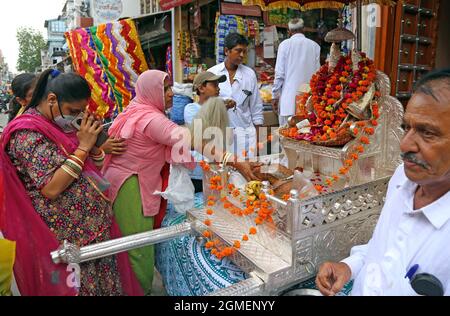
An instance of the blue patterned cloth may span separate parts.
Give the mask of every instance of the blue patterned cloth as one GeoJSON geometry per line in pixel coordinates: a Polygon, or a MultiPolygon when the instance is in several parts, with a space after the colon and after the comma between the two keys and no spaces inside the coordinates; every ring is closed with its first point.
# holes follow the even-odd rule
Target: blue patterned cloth
{"type": "MultiPolygon", "coordinates": [[[[156,246],[156,268],[160,273],[168,295],[173,296],[202,296],[227,287],[249,277],[227,258],[220,260],[210,254],[210,252],[192,236],[186,236],[181,238],[176,239],[160,244],[156,246]]],[[[176,212],[173,207],[169,204],[166,216],[161,227],[167,227],[183,223],[186,220],[186,216],[176,212]]],[[[202,208],[203,204],[203,194],[199,193],[195,195],[195,208],[202,208]]]]}

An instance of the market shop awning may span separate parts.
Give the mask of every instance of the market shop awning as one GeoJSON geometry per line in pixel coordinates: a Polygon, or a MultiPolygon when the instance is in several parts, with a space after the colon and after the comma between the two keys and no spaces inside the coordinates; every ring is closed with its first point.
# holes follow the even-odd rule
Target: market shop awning
{"type": "Polygon", "coordinates": [[[185,4],[192,2],[194,0],[159,0],[160,8],[165,11],[182,5],[185,4]]]}
{"type": "MultiPolygon", "coordinates": [[[[256,5],[261,7],[261,9],[265,11],[275,9],[287,8],[294,9],[304,10],[319,9],[339,9],[346,5],[357,2],[357,0],[336,0],[332,1],[328,0],[294,0],[290,1],[284,0],[242,0],[242,5],[247,6],[252,6],[256,5]]],[[[361,0],[361,4],[369,4],[374,3],[382,5],[393,5],[398,0],[361,0]]]]}

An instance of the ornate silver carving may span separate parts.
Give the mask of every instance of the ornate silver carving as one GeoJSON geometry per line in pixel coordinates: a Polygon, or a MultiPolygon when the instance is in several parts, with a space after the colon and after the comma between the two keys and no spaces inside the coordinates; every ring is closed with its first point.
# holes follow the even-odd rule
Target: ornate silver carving
{"type": "Polygon", "coordinates": [[[383,146],[382,153],[382,159],[380,159],[380,168],[393,172],[402,161],[400,155],[400,150],[399,145],[404,133],[401,127],[404,113],[403,106],[396,98],[388,95],[382,97],[381,101],[383,104],[383,111],[390,114],[383,117],[384,121],[383,123],[385,131],[384,132],[386,136],[384,143],[380,144],[383,146]]]}
{"type": "Polygon", "coordinates": [[[263,294],[264,282],[254,274],[250,278],[233,285],[229,287],[215,292],[207,296],[226,296],[230,297],[239,296],[258,296],[263,294]]]}
{"type": "MultiPolygon", "coordinates": [[[[254,220],[250,217],[239,217],[232,215],[217,203],[214,209],[214,214],[209,216],[202,210],[193,210],[189,212],[189,220],[194,222],[193,228],[201,235],[206,229],[214,234],[214,238],[218,238],[222,240],[226,246],[232,246],[236,240],[240,241],[245,233],[250,238],[246,243],[241,243],[241,248],[235,253],[244,255],[255,267],[250,270],[257,270],[271,273],[283,267],[289,267],[292,259],[292,253],[290,245],[290,239],[279,230],[272,226],[263,225],[257,226],[257,235],[249,235],[249,228],[255,226],[254,220]],[[208,227],[202,223],[209,218],[212,225],[208,227]]],[[[232,259],[243,260],[237,256],[232,259]]],[[[242,264],[249,266],[247,262],[242,264]]]]}
{"type": "Polygon", "coordinates": [[[56,264],[64,263],[71,264],[77,264],[81,263],[81,255],[80,250],[77,246],[72,244],[67,241],[64,241],[63,245],[62,245],[55,251],[51,253],[51,257],[53,262],[56,264]]]}
{"type": "Polygon", "coordinates": [[[303,232],[304,230],[340,221],[355,214],[371,209],[381,209],[383,204],[389,178],[385,178],[371,183],[366,184],[346,189],[332,194],[324,195],[309,200],[301,201],[299,221],[295,223],[293,228],[294,234],[294,238],[303,232]]]}
{"type": "Polygon", "coordinates": [[[379,215],[377,210],[368,210],[368,214],[358,215],[348,218],[352,220],[342,225],[331,225],[331,227],[324,226],[318,231],[300,239],[296,242],[296,257],[294,261],[295,274],[294,278],[300,281],[313,277],[321,264],[327,261],[332,261],[336,262],[346,258],[349,254],[352,246],[364,244],[369,241],[378,219],[379,215]]]}
{"type": "MultiPolygon", "coordinates": [[[[347,177],[347,183],[350,185],[355,185],[375,180],[391,174],[401,161],[399,158],[399,143],[403,134],[400,127],[403,114],[403,108],[399,101],[389,95],[390,91],[390,82],[388,77],[382,72],[377,72],[377,76],[375,84],[380,91],[382,95],[379,101],[380,107],[380,117],[378,121],[379,125],[375,130],[375,135],[370,137],[371,141],[369,145],[366,146],[364,154],[361,154],[358,160],[350,170],[347,177]]],[[[289,167],[292,169],[298,166],[302,166],[306,170],[314,172],[319,172],[324,176],[331,176],[338,173],[344,162],[356,146],[360,145],[359,139],[363,134],[362,132],[358,137],[341,148],[326,147],[313,145],[307,142],[301,142],[279,135],[280,141],[289,160],[289,167]]],[[[331,214],[329,220],[334,220],[331,214]]]]}
{"type": "Polygon", "coordinates": [[[377,76],[375,82],[376,85],[382,96],[385,96],[390,95],[391,89],[391,83],[389,77],[384,73],[380,71],[377,71],[377,76]]]}
{"type": "MultiPolygon", "coordinates": [[[[384,201],[389,177],[400,162],[399,153],[399,142],[403,134],[400,128],[403,112],[401,104],[395,99],[389,96],[390,88],[389,80],[386,75],[379,72],[376,83],[382,92],[380,125],[371,144],[355,166],[358,173],[350,178],[349,188],[336,187],[337,192],[306,200],[300,200],[294,193],[288,203],[267,195],[276,209],[273,215],[275,226],[263,225],[257,227],[258,231],[257,235],[251,236],[249,241],[241,244],[241,248],[230,257],[243,271],[258,275],[231,288],[214,293],[213,295],[238,295],[275,294],[293,284],[313,276],[321,263],[330,260],[334,261],[342,259],[348,255],[352,246],[366,243],[371,237],[384,201]],[[356,186],[357,182],[366,184],[356,186]]],[[[236,217],[216,205],[211,228],[203,224],[207,217],[205,210],[191,210],[188,214],[189,223],[144,234],[124,238],[86,247],[80,249],[68,243],[51,254],[54,263],[80,263],[168,240],[188,233],[202,233],[207,229],[225,246],[233,245],[235,240],[241,240],[243,234],[248,234],[249,227],[256,225],[253,217],[236,217]]],[[[282,137],[282,142],[291,156],[307,162],[313,169],[319,166],[339,167],[354,142],[342,148],[333,148],[316,146],[287,139],[282,137]]],[[[218,201],[225,192],[210,191],[209,178],[220,173],[213,170],[205,173],[204,184],[204,196],[215,196],[218,201]]],[[[225,180],[227,171],[225,167],[220,174],[225,180]]]]}

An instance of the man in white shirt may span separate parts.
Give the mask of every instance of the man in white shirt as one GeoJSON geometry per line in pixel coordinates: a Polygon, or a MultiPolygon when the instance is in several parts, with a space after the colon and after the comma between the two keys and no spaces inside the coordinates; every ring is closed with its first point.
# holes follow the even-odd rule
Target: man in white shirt
{"type": "Polygon", "coordinates": [[[385,204],[372,238],[367,245],[354,247],[351,252],[351,256],[339,263],[326,263],[320,268],[316,281],[319,290],[325,295],[333,295],[339,292],[348,281],[355,280],[351,295],[450,295],[450,248],[448,244],[450,237],[450,69],[435,72],[425,76],[418,83],[415,91],[407,106],[403,122],[405,133],[400,145],[404,163],[397,170],[390,181],[385,204]],[[417,286],[419,278],[423,279],[421,288],[417,286]]]}
{"type": "Polygon", "coordinates": [[[297,92],[301,85],[309,83],[313,74],[319,70],[320,66],[320,54],[321,48],[317,43],[305,37],[303,33],[304,23],[303,19],[294,19],[289,22],[289,32],[291,37],[280,44],[278,49],[275,73],[275,79],[272,91],[273,97],[272,103],[274,112],[278,113],[280,126],[286,125],[288,118],[295,114],[296,97],[297,92]]]}
{"type": "Polygon", "coordinates": [[[230,33],[225,39],[225,54],[226,58],[224,62],[213,67],[209,71],[217,75],[226,75],[227,79],[226,82],[220,84],[220,96],[225,99],[230,98],[236,102],[236,107],[232,109],[228,110],[229,115],[230,125],[234,132],[234,142],[233,151],[239,157],[247,156],[252,157],[256,154],[258,141],[257,132],[264,122],[263,110],[263,106],[259,91],[256,74],[254,70],[242,64],[247,53],[248,43],[247,39],[243,36],[237,33],[230,33]]]}

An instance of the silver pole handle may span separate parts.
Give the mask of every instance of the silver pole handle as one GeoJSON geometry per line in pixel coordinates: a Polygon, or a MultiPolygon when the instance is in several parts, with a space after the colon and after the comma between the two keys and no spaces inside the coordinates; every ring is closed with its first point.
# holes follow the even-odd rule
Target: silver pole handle
{"type": "Polygon", "coordinates": [[[97,244],[79,248],[71,244],[66,241],[59,249],[51,253],[52,260],[56,264],[62,263],[73,264],[78,264],[114,255],[120,253],[160,243],[179,237],[190,234],[192,229],[190,222],[185,223],[170,227],[130,236],[97,244]]]}

